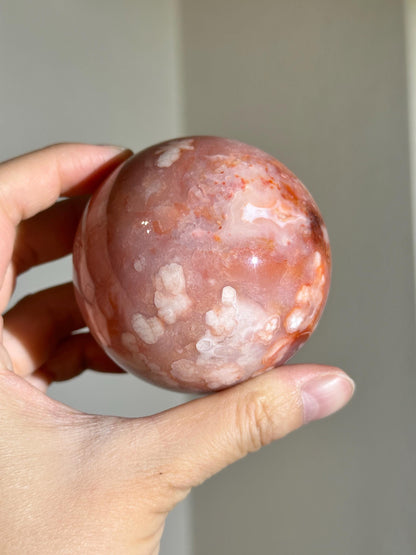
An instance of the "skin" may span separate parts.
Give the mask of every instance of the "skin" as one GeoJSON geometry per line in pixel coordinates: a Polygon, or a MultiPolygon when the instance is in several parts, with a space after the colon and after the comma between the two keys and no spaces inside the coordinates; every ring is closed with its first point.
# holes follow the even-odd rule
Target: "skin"
{"type": "Polygon", "coordinates": [[[104,372],[121,372],[103,353],[88,333],[72,334],[85,325],[75,302],[72,283],[33,293],[6,312],[18,275],[35,265],[61,257],[70,252],[77,224],[88,196],[115,167],[131,155],[130,151],[107,146],[66,144],[53,146],[0,164],[0,303],[3,316],[0,322],[0,552],[4,554],[116,553],[157,554],[167,514],[190,490],[233,462],[294,430],[306,422],[327,416],[347,403],[353,392],[353,382],[338,368],[315,365],[300,365],[275,369],[245,383],[149,417],[132,419],[84,414],[49,398],[46,393],[50,382],[70,379],[88,368],[104,372]],[[56,205],[57,198],[67,197],[56,205]]]}

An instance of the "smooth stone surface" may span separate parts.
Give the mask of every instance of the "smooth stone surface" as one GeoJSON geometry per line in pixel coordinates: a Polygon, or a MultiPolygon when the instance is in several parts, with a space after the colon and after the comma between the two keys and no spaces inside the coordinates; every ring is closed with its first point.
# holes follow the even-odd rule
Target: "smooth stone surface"
{"type": "Polygon", "coordinates": [[[74,283],[80,308],[94,336],[108,354],[126,370],[162,386],[183,391],[205,392],[227,387],[287,361],[308,338],[318,323],[329,291],[331,262],[328,235],[320,213],[310,194],[292,172],[274,158],[258,149],[233,140],[204,136],[177,139],[153,146],[135,155],[114,172],[92,198],[85,211],[74,245],[74,283]]]}

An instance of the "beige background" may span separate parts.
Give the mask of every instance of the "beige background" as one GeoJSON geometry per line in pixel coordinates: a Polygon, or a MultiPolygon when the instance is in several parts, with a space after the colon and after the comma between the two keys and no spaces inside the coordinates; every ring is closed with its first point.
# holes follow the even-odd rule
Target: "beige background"
{"type": "MultiPolygon", "coordinates": [[[[231,467],[200,488],[169,517],[162,555],[251,555],[255,554],[311,555],[413,555],[416,551],[416,485],[414,307],[410,173],[405,26],[403,3],[397,0],[138,0],[73,2],[39,0],[35,3],[0,2],[0,159],[55,141],[68,140],[123,143],[135,149],[182,133],[209,133],[233,137],[257,145],[280,158],[305,182],[320,206],[329,229],[334,259],[333,284],[327,308],[318,330],[296,359],[341,365],[357,380],[357,395],[348,408],[326,421],[315,423],[231,467]]],[[[153,412],[180,402],[184,397],[165,392],[127,376],[97,376],[89,373],[71,383],[52,387],[52,395],[83,410],[135,415],[153,412]]],[[[43,267],[23,277],[16,298],[47,283],[70,279],[70,260],[43,267]]]]}

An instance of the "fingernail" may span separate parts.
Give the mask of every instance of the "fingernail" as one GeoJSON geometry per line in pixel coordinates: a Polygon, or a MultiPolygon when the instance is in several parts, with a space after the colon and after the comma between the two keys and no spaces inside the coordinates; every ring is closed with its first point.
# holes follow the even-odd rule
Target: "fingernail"
{"type": "Polygon", "coordinates": [[[97,146],[108,149],[111,151],[113,151],[115,155],[116,155],[122,152],[129,151],[131,150],[126,147],[117,145],[105,144],[98,144],[97,146]]]}
{"type": "Polygon", "coordinates": [[[302,385],[301,390],[304,414],[304,423],[306,423],[326,417],[342,408],[351,398],[354,392],[355,386],[353,380],[346,376],[329,374],[314,378],[302,385]]]}
{"type": "Polygon", "coordinates": [[[115,164],[119,164],[123,162],[129,158],[133,155],[133,151],[125,147],[118,146],[114,145],[107,145],[104,144],[100,145],[95,145],[102,149],[103,154],[104,158],[111,166],[115,164]]]}

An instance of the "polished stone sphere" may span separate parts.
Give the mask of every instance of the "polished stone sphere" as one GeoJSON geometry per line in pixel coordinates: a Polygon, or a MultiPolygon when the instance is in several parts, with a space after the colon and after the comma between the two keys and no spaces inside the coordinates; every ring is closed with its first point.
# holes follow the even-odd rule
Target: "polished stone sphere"
{"type": "Polygon", "coordinates": [[[73,255],[76,297],[86,322],[95,338],[109,356],[127,371],[164,387],[184,391],[202,392],[222,389],[261,373],[288,360],[310,336],[320,317],[329,292],[331,262],[328,235],[318,208],[306,188],[283,164],[261,150],[233,140],[207,136],[197,136],[171,140],[151,147],[133,156],[114,172],[92,197],[86,208],[76,236],[73,255]]]}

